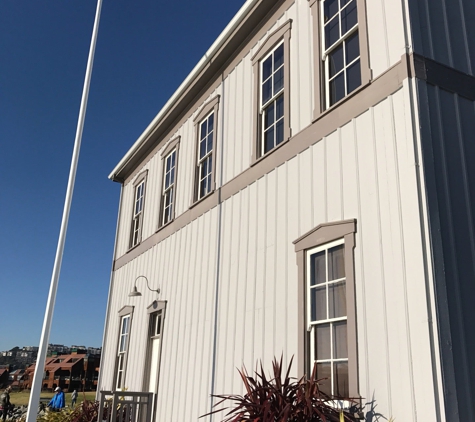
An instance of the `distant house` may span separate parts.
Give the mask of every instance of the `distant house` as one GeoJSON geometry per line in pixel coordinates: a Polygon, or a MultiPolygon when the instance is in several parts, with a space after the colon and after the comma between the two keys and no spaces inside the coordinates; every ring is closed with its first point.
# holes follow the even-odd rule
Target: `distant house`
{"type": "MultiPolygon", "coordinates": [[[[42,385],[42,389],[51,391],[58,387],[71,391],[75,389],[80,390],[95,390],[97,383],[100,360],[100,355],[77,354],[73,354],[52,356],[47,358],[45,362],[45,370],[42,385]]],[[[31,388],[36,364],[32,364],[26,370],[23,383],[21,383],[22,388],[31,388]]]]}
{"type": "Polygon", "coordinates": [[[367,421],[394,417],[397,422],[475,422],[475,305],[475,1],[248,0],[193,70],[109,175],[112,180],[121,184],[115,251],[106,319],[99,389],[119,393],[123,388],[148,398],[153,421],[172,422],[196,421],[212,409],[211,394],[244,392],[237,370],[244,364],[250,372],[260,360],[269,370],[274,356],[282,356],[286,365],[294,357],[293,377],[308,376],[315,364],[322,389],[331,394],[361,398],[367,421]]]}
{"type": "Polygon", "coordinates": [[[24,373],[25,375],[25,370],[23,369],[17,369],[9,373],[9,385],[14,389],[20,389],[22,388],[22,384],[24,373]]]}

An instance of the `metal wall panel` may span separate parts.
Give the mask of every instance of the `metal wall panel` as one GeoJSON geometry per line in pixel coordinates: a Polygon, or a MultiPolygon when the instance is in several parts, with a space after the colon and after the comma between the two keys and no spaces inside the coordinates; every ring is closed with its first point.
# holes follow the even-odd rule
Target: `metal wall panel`
{"type": "Polygon", "coordinates": [[[428,175],[426,179],[432,253],[434,258],[435,285],[438,307],[436,316],[441,327],[440,343],[444,373],[444,389],[446,402],[447,420],[459,421],[475,419],[475,408],[473,398],[475,394],[475,369],[471,361],[475,350],[475,339],[472,321],[475,317],[473,298],[475,294],[475,219],[473,211],[475,203],[475,172],[472,165],[475,149],[473,141],[475,130],[475,102],[420,81],[417,86],[421,103],[421,120],[423,124],[422,147],[424,162],[428,175]]]}
{"type": "Polygon", "coordinates": [[[418,53],[468,74],[475,75],[475,28],[473,24],[475,20],[475,3],[471,0],[460,0],[452,3],[446,0],[409,0],[412,31],[414,35],[414,51],[418,53]]]}

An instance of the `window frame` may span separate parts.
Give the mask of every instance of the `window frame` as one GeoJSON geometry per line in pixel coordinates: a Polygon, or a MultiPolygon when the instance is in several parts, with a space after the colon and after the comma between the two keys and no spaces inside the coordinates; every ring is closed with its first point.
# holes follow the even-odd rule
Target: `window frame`
{"type": "Polygon", "coordinates": [[[219,107],[220,95],[216,95],[204,104],[201,109],[196,115],[193,120],[195,137],[194,170],[194,175],[193,194],[190,207],[206,198],[215,191],[216,186],[215,177],[216,179],[217,151],[217,137],[219,125],[218,123],[219,113],[218,115],[219,107]],[[213,141],[213,146],[211,153],[206,155],[206,158],[212,156],[211,185],[209,191],[200,197],[200,141],[201,125],[212,113],[214,116],[213,141]]]}
{"type": "Polygon", "coordinates": [[[160,185],[160,202],[158,224],[158,230],[166,226],[171,223],[175,219],[176,213],[176,201],[177,181],[178,173],[179,151],[181,137],[179,136],[172,139],[167,146],[163,150],[161,154],[162,162],[162,177],[160,185]],[[173,187],[173,191],[171,199],[172,206],[173,206],[171,215],[168,221],[164,222],[165,210],[165,192],[164,185],[166,178],[166,166],[167,158],[175,151],[175,167],[173,187]]]}
{"type": "Polygon", "coordinates": [[[355,0],[357,8],[357,24],[345,36],[327,50],[334,49],[336,45],[341,44],[340,40],[347,39],[356,32],[358,32],[359,41],[361,84],[351,92],[333,104],[328,104],[329,93],[328,74],[328,61],[323,61],[326,59],[324,45],[324,33],[323,16],[324,0],[309,0],[313,24],[314,77],[314,105],[313,116],[314,120],[321,116],[325,112],[339,105],[370,82],[372,77],[372,73],[369,64],[369,54],[366,9],[366,4],[365,0],[355,0]]]}
{"type": "MultiPolygon", "coordinates": [[[[290,105],[290,43],[292,20],[290,19],[283,24],[269,35],[253,55],[251,59],[253,70],[254,83],[253,110],[253,134],[251,160],[251,166],[269,155],[274,151],[286,143],[291,138],[290,105]],[[283,43],[283,55],[284,62],[283,66],[284,74],[283,89],[273,98],[277,98],[283,95],[284,106],[283,107],[283,141],[276,145],[264,154],[263,151],[263,108],[261,103],[262,79],[262,63],[283,43]]],[[[271,99],[265,104],[270,104],[271,99]]]]}
{"type": "Polygon", "coordinates": [[[358,376],[357,338],[356,315],[354,256],[356,225],[355,219],[322,224],[311,230],[293,242],[295,246],[298,272],[298,289],[299,309],[304,309],[298,316],[298,367],[299,375],[310,375],[313,368],[313,359],[310,346],[311,332],[307,303],[309,271],[308,266],[308,255],[313,251],[333,245],[339,241],[344,244],[346,291],[348,365],[349,389],[349,396],[353,398],[359,397],[358,376]]]}
{"type": "Polygon", "coordinates": [[[140,244],[142,240],[142,235],[146,193],[148,170],[145,170],[137,176],[133,184],[133,195],[132,216],[129,239],[129,249],[133,248],[140,244]],[[143,183],[143,191],[141,199],[141,209],[139,213],[136,213],[137,196],[137,192],[139,188],[143,183]],[[136,231],[138,233],[135,243],[134,241],[136,231]]]}
{"type": "Polygon", "coordinates": [[[119,323],[117,339],[116,360],[115,364],[114,377],[114,385],[113,387],[116,391],[125,387],[125,380],[127,372],[127,365],[132,323],[133,318],[134,306],[125,306],[118,311],[119,323]],[[129,319],[127,336],[125,344],[125,350],[121,351],[122,330],[123,322],[127,317],[129,319]],[[119,373],[123,372],[122,373],[119,384],[119,373]],[[120,365],[122,361],[123,367],[120,371],[120,365]]]}

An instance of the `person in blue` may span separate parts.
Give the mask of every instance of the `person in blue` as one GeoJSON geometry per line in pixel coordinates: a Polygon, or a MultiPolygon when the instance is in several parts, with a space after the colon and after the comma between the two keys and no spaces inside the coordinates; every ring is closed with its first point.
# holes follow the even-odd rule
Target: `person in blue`
{"type": "Polygon", "coordinates": [[[61,387],[56,387],[54,396],[51,400],[48,405],[49,408],[53,411],[59,412],[60,411],[65,407],[65,397],[64,392],[59,388],[61,387]]]}

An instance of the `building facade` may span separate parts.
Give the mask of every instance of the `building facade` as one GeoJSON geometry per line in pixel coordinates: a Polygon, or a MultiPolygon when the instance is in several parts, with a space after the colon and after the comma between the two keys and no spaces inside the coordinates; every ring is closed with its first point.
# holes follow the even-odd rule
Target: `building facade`
{"type": "Polygon", "coordinates": [[[475,152],[475,28],[469,24],[475,16],[475,2],[463,0],[449,6],[444,0],[248,0],[171,98],[109,176],[122,186],[98,390],[153,391],[154,397],[153,421],[189,422],[212,410],[211,394],[243,393],[238,367],[254,368],[259,360],[267,368],[275,355],[287,362],[294,356],[293,376],[304,376],[316,363],[319,376],[327,379],[322,387],[331,394],[360,397],[368,421],[381,417],[405,421],[475,421],[475,366],[469,361],[475,350],[472,300],[475,295],[475,233],[474,228],[475,174],[470,165],[475,152]],[[142,295],[129,295],[136,288],[142,295]]]}

